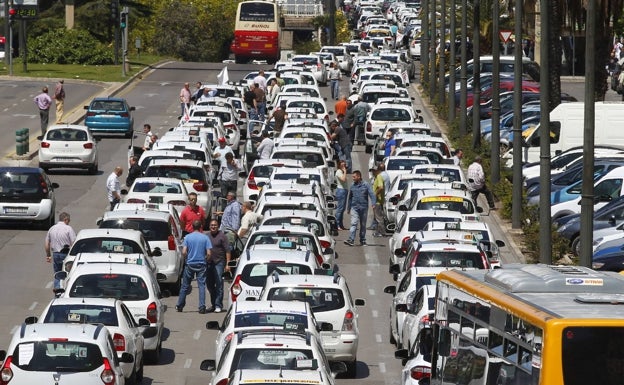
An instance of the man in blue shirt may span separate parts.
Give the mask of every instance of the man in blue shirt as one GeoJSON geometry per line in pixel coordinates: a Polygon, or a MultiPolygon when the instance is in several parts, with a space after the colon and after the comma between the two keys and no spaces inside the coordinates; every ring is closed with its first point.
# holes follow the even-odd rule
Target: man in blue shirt
{"type": "Polygon", "coordinates": [[[183,275],[182,285],[177,303],[175,307],[176,311],[182,312],[186,302],[186,296],[189,291],[192,279],[196,278],[198,283],[199,299],[199,314],[206,314],[205,300],[206,292],[206,273],[207,261],[211,256],[211,251],[212,245],[209,237],[200,231],[202,227],[202,221],[196,220],[192,222],[193,232],[185,236],[183,243],[183,248],[182,252],[186,259],[186,263],[183,275]]]}
{"type": "Polygon", "coordinates": [[[349,234],[349,238],[343,242],[349,246],[353,246],[357,228],[359,223],[360,245],[365,246],[366,244],[366,221],[369,204],[374,208],[376,201],[375,195],[369,183],[363,181],[360,170],[353,171],[353,183],[350,189],[347,206],[347,211],[349,211],[351,215],[351,220],[349,234]]]}
{"type": "Polygon", "coordinates": [[[216,215],[222,215],[220,228],[219,229],[225,233],[231,246],[236,239],[237,233],[240,227],[241,213],[241,204],[236,199],[236,193],[233,191],[229,191],[226,196],[227,204],[223,212],[216,212],[216,215]]]}
{"type": "Polygon", "coordinates": [[[394,133],[392,130],[388,130],[385,135],[384,147],[384,157],[388,157],[394,154],[394,151],[397,145],[396,140],[394,137],[394,133]]]}

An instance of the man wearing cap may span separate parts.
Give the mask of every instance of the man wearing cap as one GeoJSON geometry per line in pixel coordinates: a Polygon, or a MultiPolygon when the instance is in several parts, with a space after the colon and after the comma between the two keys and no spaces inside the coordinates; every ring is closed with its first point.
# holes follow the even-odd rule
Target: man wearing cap
{"type": "Polygon", "coordinates": [[[62,118],[64,114],[64,101],[65,99],[64,80],[62,79],[58,81],[55,90],[54,96],[56,107],[56,124],[62,124],[62,118]]]}
{"type": "Polygon", "coordinates": [[[487,200],[490,210],[494,210],[496,209],[492,192],[486,186],[485,176],[483,168],[481,164],[482,160],[481,156],[477,155],[474,159],[474,161],[468,168],[467,172],[468,188],[471,193],[473,201],[477,204],[477,199],[480,193],[484,194],[487,200]]]}
{"type": "Polygon", "coordinates": [[[213,159],[217,159],[221,165],[225,164],[226,161],[225,156],[228,152],[234,154],[232,149],[231,147],[227,145],[227,141],[225,137],[220,137],[218,140],[218,146],[214,151],[212,155],[213,159]]]}

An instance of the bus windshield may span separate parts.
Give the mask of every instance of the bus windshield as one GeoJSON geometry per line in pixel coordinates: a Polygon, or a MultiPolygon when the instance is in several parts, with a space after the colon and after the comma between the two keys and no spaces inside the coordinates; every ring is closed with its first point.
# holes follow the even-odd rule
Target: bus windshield
{"type": "Polygon", "coordinates": [[[240,21],[272,22],[276,21],[275,20],[274,4],[269,3],[251,2],[249,3],[241,3],[240,12],[240,21]]]}

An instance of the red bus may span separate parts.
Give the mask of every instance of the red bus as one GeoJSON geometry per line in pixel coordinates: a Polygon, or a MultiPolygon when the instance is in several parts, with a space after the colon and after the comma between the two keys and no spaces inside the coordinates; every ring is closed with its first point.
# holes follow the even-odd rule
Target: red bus
{"type": "Polygon", "coordinates": [[[280,37],[280,19],[279,8],[276,2],[267,0],[248,0],[238,4],[235,23],[234,38],[230,48],[231,52],[234,54],[236,63],[245,63],[251,59],[264,60],[272,64],[279,59],[280,55],[279,41],[280,37]]]}

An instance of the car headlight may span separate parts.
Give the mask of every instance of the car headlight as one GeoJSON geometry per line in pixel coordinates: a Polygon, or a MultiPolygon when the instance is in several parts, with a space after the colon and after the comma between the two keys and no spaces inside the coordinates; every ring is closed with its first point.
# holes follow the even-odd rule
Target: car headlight
{"type": "Polygon", "coordinates": [[[593,262],[592,265],[592,269],[597,270],[604,266],[604,263],[602,262],[593,262]]]}

